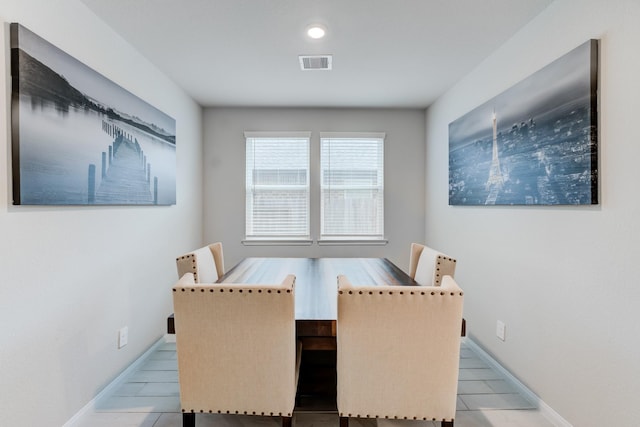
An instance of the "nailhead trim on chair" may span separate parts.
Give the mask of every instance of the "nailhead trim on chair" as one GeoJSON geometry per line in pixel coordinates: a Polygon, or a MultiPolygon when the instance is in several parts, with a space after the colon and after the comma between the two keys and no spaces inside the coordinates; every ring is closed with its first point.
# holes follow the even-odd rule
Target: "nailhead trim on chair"
{"type": "Polygon", "coordinates": [[[456,264],[457,260],[450,257],[446,257],[438,254],[437,259],[436,268],[436,272],[434,284],[435,286],[439,286],[441,283],[442,278],[439,272],[440,270],[441,260],[448,260],[456,264]]]}
{"type": "MultiPolygon", "coordinates": [[[[351,413],[347,414],[340,412],[338,417],[348,417],[361,418],[390,419],[417,420],[421,420],[428,421],[426,420],[436,421],[440,421],[436,418],[422,417],[415,417],[417,416],[409,417],[405,416],[403,417],[386,415],[383,417],[376,415],[371,416],[370,414],[365,415],[357,414],[355,415],[351,413]]],[[[454,422],[455,419],[445,419],[439,420],[445,422],[454,422]]]]}
{"type": "MultiPolygon", "coordinates": [[[[187,288],[177,288],[173,288],[173,292],[177,292],[178,289],[179,289],[183,292],[187,291],[187,288]]],[[[243,291],[247,291],[249,293],[253,293],[252,289],[247,290],[239,289],[238,290],[239,293],[243,293],[243,291]]],[[[227,289],[228,293],[233,293],[235,289],[227,289]]],[[[282,294],[282,290],[276,290],[277,295],[278,294],[282,294]]],[[[222,293],[225,292],[225,289],[218,289],[218,291],[222,293]]],[[[195,292],[195,288],[189,288],[190,292],[195,292]]],[[[210,294],[211,293],[215,292],[215,289],[209,289],[210,294]]],[[[266,293],[272,293],[272,289],[268,289],[266,293]]],[[[291,293],[291,289],[287,289],[285,293],[291,293]]],[[[258,289],[258,293],[262,293],[263,289],[258,289]]],[[[207,291],[204,289],[199,289],[203,293],[207,291]]]]}
{"type": "MultiPolygon", "coordinates": [[[[443,296],[447,294],[446,292],[442,291],[438,294],[443,296]]],[[[449,292],[450,296],[456,296],[456,292],[449,292]]],[[[358,292],[359,296],[364,294],[363,290],[358,292]]],[[[393,295],[394,293],[393,291],[389,291],[387,295],[393,295]]],[[[348,291],[349,296],[354,294],[354,292],[352,291],[348,291]]],[[[421,290],[420,295],[426,295],[426,292],[422,291],[421,290]]],[[[433,296],[437,293],[432,291],[432,292],[429,294],[433,296]]],[[[340,290],[338,294],[344,294],[344,291],[340,290]]],[[[367,294],[371,295],[374,293],[370,290],[367,294]]],[[[399,293],[400,295],[404,295],[404,291],[400,291],[399,293]]],[[[385,294],[384,293],[383,291],[379,291],[380,296],[381,295],[385,294]]],[[[459,292],[460,297],[461,296],[465,295],[464,294],[463,292],[459,292]]],[[[416,293],[412,291],[408,294],[413,295],[416,293]]],[[[289,292],[289,290],[286,291],[289,292]]]]}
{"type": "Polygon", "coordinates": [[[197,284],[198,282],[197,272],[196,263],[196,259],[194,254],[187,254],[180,257],[176,258],[176,262],[177,261],[181,259],[191,259],[192,261],[192,272],[194,275],[194,279],[197,284]]]}
{"type": "MultiPolygon", "coordinates": [[[[219,410],[221,409],[215,410],[210,409],[208,410],[202,409],[198,410],[181,408],[182,413],[203,413],[207,412],[210,413],[227,414],[231,415],[236,414],[241,414],[240,410],[219,410]]],[[[267,413],[263,412],[259,412],[261,416],[281,416],[292,417],[293,415],[292,413],[288,413],[276,412],[278,413],[271,412],[267,413]]],[[[242,411],[242,414],[247,415],[258,415],[255,411],[250,412],[248,411],[242,411]]]]}

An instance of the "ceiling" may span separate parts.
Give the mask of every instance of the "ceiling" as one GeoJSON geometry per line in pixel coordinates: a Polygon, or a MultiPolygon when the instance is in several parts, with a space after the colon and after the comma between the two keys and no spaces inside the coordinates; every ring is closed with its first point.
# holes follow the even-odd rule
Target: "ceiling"
{"type": "Polygon", "coordinates": [[[181,87],[202,106],[425,108],[468,73],[553,1],[551,0],[81,0],[119,34],[181,87]],[[298,55],[333,54],[333,69],[329,71],[301,71],[298,55]],[[314,23],[323,24],[328,33],[323,40],[311,40],[305,33],[307,26],[314,23]]]}

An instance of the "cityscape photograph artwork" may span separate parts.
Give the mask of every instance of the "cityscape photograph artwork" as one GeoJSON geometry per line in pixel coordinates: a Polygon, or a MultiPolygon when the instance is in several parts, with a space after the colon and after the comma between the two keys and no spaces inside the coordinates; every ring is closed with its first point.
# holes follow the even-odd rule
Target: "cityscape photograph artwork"
{"type": "Polygon", "coordinates": [[[589,40],[499,95],[449,124],[449,205],[592,205],[598,203],[597,84],[598,56],[598,40],[589,40]]]}

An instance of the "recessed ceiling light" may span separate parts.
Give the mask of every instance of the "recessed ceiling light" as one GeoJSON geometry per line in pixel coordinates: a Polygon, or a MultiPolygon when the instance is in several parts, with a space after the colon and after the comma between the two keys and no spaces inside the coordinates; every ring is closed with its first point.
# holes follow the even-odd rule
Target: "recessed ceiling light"
{"type": "Polygon", "coordinates": [[[320,39],[324,37],[326,33],[326,29],[324,27],[317,25],[312,25],[314,26],[310,26],[307,30],[307,34],[310,38],[315,39],[320,39]]]}

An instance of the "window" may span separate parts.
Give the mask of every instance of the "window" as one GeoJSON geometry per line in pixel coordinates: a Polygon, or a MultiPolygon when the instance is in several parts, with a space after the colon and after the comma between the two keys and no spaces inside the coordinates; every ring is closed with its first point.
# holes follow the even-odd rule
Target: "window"
{"type": "Polygon", "coordinates": [[[345,133],[321,133],[321,240],[384,240],[384,133],[349,134],[345,133]]]}
{"type": "Polygon", "coordinates": [[[246,144],[246,241],[273,240],[310,240],[309,211],[309,157],[310,133],[285,133],[245,132],[246,144]]]}

